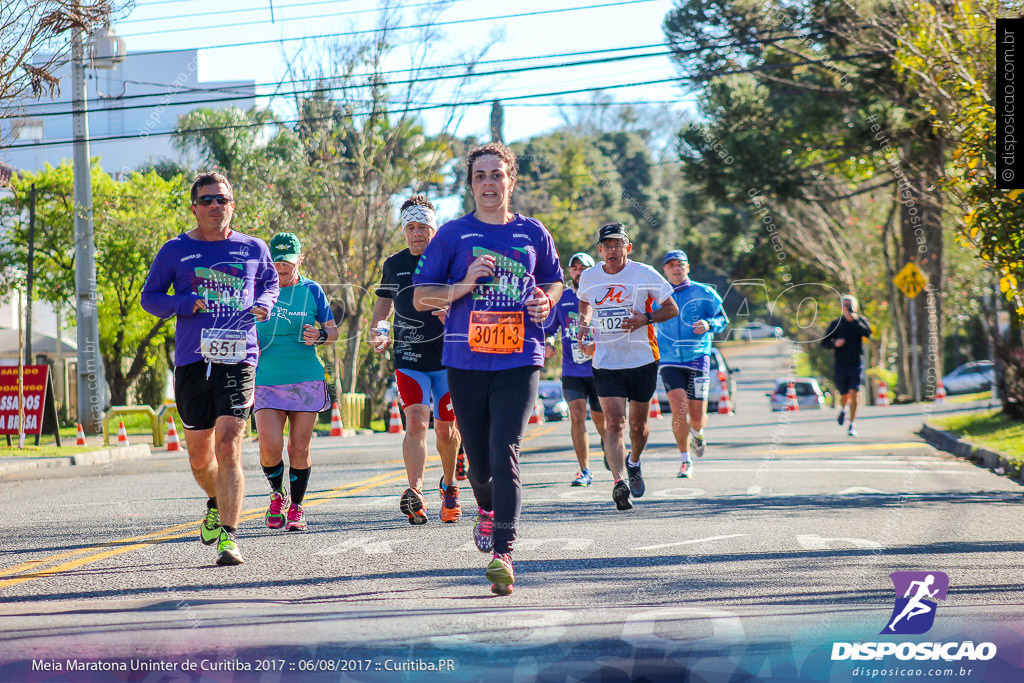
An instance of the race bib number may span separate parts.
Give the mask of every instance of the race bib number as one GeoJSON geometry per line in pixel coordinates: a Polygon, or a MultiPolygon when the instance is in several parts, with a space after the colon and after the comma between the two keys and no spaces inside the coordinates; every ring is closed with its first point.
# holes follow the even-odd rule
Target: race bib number
{"type": "Polygon", "coordinates": [[[573,362],[577,364],[584,364],[592,360],[592,356],[584,351],[580,346],[578,342],[572,342],[570,346],[573,362]]]}
{"type": "Polygon", "coordinates": [[[470,315],[469,328],[469,345],[474,352],[509,354],[523,351],[525,332],[523,311],[511,312],[472,311],[470,315]]]}
{"type": "Polygon", "coordinates": [[[616,307],[612,308],[597,309],[597,325],[596,327],[598,334],[605,337],[619,333],[626,333],[622,327],[623,322],[632,316],[632,310],[627,307],[616,307]]]}
{"type": "Polygon", "coordinates": [[[709,398],[710,378],[705,375],[703,376],[693,378],[693,387],[695,400],[705,401],[709,398]]]}
{"type": "Polygon", "coordinates": [[[246,332],[242,330],[216,329],[204,329],[201,333],[201,354],[206,361],[213,363],[220,363],[231,364],[243,362],[246,357],[246,332]]]}

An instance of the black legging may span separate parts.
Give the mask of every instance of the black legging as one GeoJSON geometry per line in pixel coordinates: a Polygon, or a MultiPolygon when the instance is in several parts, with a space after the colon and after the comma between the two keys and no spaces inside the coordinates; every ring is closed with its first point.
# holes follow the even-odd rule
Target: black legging
{"type": "Polygon", "coordinates": [[[525,366],[500,371],[448,369],[449,390],[469,464],[469,477],[478,505],[484,510],[494,512],[494,552],[511,553],[515,541],[522,500],[522,491],[519,469],[519,457],[521,442],[537,397],[540,367],[525,366]]]}

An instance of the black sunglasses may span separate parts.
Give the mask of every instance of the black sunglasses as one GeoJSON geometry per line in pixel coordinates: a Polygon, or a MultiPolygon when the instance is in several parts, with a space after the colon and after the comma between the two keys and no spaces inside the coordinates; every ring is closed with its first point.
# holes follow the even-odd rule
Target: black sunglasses
{"type": "Polygon", "coordinates": [[[222,206],[234,201],[232,197],[228,197],[221,194],[211,195],[208,194],[197,197],[195,203],[204,206],[209,206],[215,201],[222,206]]]}

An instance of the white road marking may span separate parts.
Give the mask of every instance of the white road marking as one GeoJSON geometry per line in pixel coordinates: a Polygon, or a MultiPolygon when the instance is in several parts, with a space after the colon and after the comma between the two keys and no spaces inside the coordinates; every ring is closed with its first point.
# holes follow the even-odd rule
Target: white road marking
{"type": "Polygon", "coordinates": [[[838,495],[887,495],[886,492],[868,487],[854,486],[856,487],[851,487],[838,492],[838,495]]]}
{"type": "Polygon", "coordinates": [[[750,486],[747,490],[747,495],[754,496],[761,495],[762,491],[762,486],[750,486]]]}
{"type": "Polygon", "coordinates": [[[661,498],[692,498],[704,495],[707,492],[703,489],[697,488],[670,488],[659,490],[653,493],[653,496],[661,498]]]}
{"type": "Polygon", "coordinates": [[[745,634],[739,615],[731,612],[693,608],[676,607],[640,611],[629,616],[624,622],[621,639],[636,648],[646,648],[655,647],[668,653],[675,650],[684,648],[689,649],[700,644],[709,644],[720,641],[732,643],[744,642],[745,634]],[[656,633],[663,630],[656,627],[658,622],[687,621],[698,619],[710,619],[712,635],[706,638],[686,639],[665,638],[656,633]]]}
{"type": "Polygon", "coordinates": [[[885,546],[873,540],[847,537],[838,537],[828,538],[813,534],[802,534],[796,536],[797,542],[804,548],[810,550],[827,550],[832,548],[837,544],[853,545],[859,547],[869,549],[884,549],[885,546]]]}
{"type": "Polygon", "coordinates": [[[688,545],[711,541],[720,540],[744,536],[748,534],[731,534],[727,535],[723,535],[689,540],[678,542],[639,547],[633,550],[657,550],[675,546],[688,545]]]}
{"type": "MultiPolygon", "coordinates": [[[[585,538],[577,538],[556,537],[552,538],[517,538],[515,542],[515,551],[518,552],[525,550],[535,550],[547,544],[562,544],[558,550],[567,551],[581,551],[586,549],[594,543],[593,539],[585,538]]],[[[466,551],[479,552],[475,542],[471,541],[455,549],[458,551],[466,551]]]]}
{"type": "Polygon", "coordinates": [[[316,555],[334,555],[360,549],[366,554],[389,554],[394,552],[390,545],[396,543],[408,543],[418,539],[412,538],[387,539],[374,541],[372,536],[361,536],[346,540],[318,551],[316,555]]]}

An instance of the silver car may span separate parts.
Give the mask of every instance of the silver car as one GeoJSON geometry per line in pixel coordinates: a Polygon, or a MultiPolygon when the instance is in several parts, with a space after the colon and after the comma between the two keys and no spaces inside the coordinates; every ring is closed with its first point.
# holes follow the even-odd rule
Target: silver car
{"type": "Polygon", "coordinates": [[[993,362],[988,360],[969,362],[959,366],[944,377],[942,381],[947,394],[961,394],[988,391],[995,379],[995,370],[993,362]]]}
{"type": "Polygon", "coordinates": [[[776,380],[774,392],[768,394],[771,410],[776,411],[784,410],[786,403],[786,396],[789,383],[793,382],[799,410],[822,409],[825,404],[825,394],[821,389],[816,378],[806,377],[794,377],[792,378],[780,378],[776,380]]]}

